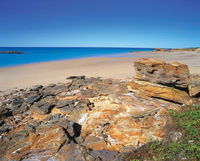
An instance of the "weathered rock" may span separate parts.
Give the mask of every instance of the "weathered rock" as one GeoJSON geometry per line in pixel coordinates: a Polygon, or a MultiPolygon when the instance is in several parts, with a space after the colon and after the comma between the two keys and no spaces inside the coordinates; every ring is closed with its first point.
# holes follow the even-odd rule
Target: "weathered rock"
{"type": "Polygon", "coordinates": [[[3,107],[1,108],[0,109],[0,118],[5,117],[11,116],[12,115],[12,111],[10,109],[3,107]]]}
{"type": "Polygon", "coordinates": [[[89,154],[89,150],[88,150],[85,148],[77,144],[71,143],[73,144],[65,145],[64,145],[62,149],[55,155],[56,156],[49,159],[51,160],[67,161],[65,160],[69,161],[100,161],[99,159],[94,157],[89,154]]]}
{"type": "Polygon", "coordinates": [[[45,128],[40,130],[35,133],[29,133],[28,137],[23,137],[17,141],[11,146],[13,147],[9,147],[7,151],[6,150],[5,160],[23,160],[21,159],[28,160],[47,160],[52,157],[61,149],[64,144],[68,139],[65,133],[62,128],[58,127],[51,127],[49,128],[45,128]]]}
{"type": "Polygon", "coordinates": [[[38,101],[39,99],[40,101],[41,96],[39,95],[33,95],[35,96],[31,96],[26,99],[25,98],[25,102],[29,104],[33,104],[33,103],[38,101]]]}
{"type": "Polygon", "coordinates": [[[83,76],[70,76],[65,79],[75,79],[84,80],[85,78],[84,74],[83,76]]]}
{"type": "Polygon", "coordinates": [[[129,90],[132,91],[138,92],[142,95],[150,96],[151,97],[158,98],[174,102],[182,104],[188,104],[193,102],[187,93],[187,92],[177,89],[171,87],[167,87],[162,85],[154,84],[156,83],[151,83],[143,81],[133,81],[129,83],[129,90]]]}
{"type": "Polygon", "coordinates": [[[42,88],[44,87],[41,85],[36,85],[30,88],[31,91],[37,91],[42,88]]]}
{"type": "Polygon", "coordinates": [[[181,64],[176,62],[172,63],[167,63],[157,59],[147,58],[143,58],[134,62],[134,66],[136,71],[136,78],[140,80],[147,81],[154,83],[162,84],[176,87],[181,88],[186,88],[188,87],[189,75],[189,70],[187,66],[188,65],[181,64]]]}
{"type": "Polygon", "coordinates": [[[181,132],[175,131],[170,131],[168,135],[169,135],[169,139],[173,142],[177,142],[182,136],[183,134],[181,132]]]}
{"type": "Polygon", "coordinates": [[[94,151],[91,151],[90,155],[91,155],[96,158],[100,158],[101,161],[115,161],[116,160],[120,161],[120,159],[118,155],[120,154],[116,151],[112,151],[104,150],[97,151],[93,150],[94,151]]]}
{"type": "Polygon", "coordinates": [[[98,160],[107,161],[120,159],[118,154],[124,152],[128,152],[145,144],[155,140],[163,140],[167,134],[166,127],[171,120],[168,114],[168,109],[179,109],[181,105],[172,102],[177,102],[181,104],[188,99],[187,93],[179,90],[150,83],[145,84],[136,84],[141,81],[115,80],[111,79],[90,78],[78,79],[74,78],[71,83],[61,83],[51,87],[44,87],[35,91],[25,90],[19,95],[17,90],[5,96],[0,96],[0,102],[3,102],[0,108],[3,112],[2,118],[3,122],[0,128],[1,137],[0,140],[0,160],[22,160],[27,161],[36,160],[40,161],[47,160],[57,160],[61,161],[70,160],[96,161],[98,160]],[[21,98],[26,101],[19,101],[13,102],[16,98],[21,98]],[[11,111],[11,118],[6,114],[11,111]],[[171,90],[176,90],[175,95],[171,90]],[[159,97],[163,99],[154,99],[159,97]]]}
{"type": "Polygon", "coordinates": [[[20,107],[16,108],[18,107],[12,108],[12,114],[14,115],[19,114],[25,112],[29,109],[29,106],[27,104],[23,103],[20,107]]]}
{"type": "Polygon", "coordinates": [[[0,126],[4,125],[5,122],[2,120],[0,120],[0,126]]]}
{"type": "Polygon", "coordinates": [[[190,96],[198,96],[200,93],[200,75],[191,75],[190,78],[190,80],[188,88],[190,96]]]}
{"type": "Polygon", "coordinates": [[[12,109],[13,108],[21,106],[21,104],[22,104],[24,100],[21,98],[17,98],[13,100],[11,104],[12,109]]]}

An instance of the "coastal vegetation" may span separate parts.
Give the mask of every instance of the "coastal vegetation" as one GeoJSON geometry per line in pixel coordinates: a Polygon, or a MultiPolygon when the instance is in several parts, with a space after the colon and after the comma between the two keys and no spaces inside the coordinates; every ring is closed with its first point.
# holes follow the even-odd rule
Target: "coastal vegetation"
{"type": "MultiPolygon", "coordinates": [[[[150,143],[139,149],[128,155],[131,157],[127,160],[138,161],[146,160],[159,161],[175,161],[184,160],[195,161],[200,160],[200,106],[198,105],[190,104],[192,105],[187,105],[182,107],[181,111],[177,111],[171,110],[170,112],[173,120],[173,124],[170,125],[170,129],[175,129],[179,131],[179,132],[174,140],[167,139],[166,141],[157,141],[150,143]]],[[[171,134],[169,131],[169,135],[171,134]]],[[[169,138],[171,137],[173,136],[169,136],[169,138]]]]}

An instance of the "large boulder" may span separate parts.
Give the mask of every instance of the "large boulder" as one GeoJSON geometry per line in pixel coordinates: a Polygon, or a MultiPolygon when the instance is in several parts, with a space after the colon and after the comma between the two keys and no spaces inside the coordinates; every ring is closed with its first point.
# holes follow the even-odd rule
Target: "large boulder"
{"type": "Polygon", "coordinates": [[[136,77],[137,79],[154,83],[156,83],[171,86],[173,86],[179,88],[187,88],[188,86],[189,76],[190,78],[189,70],[187,66],[187,65],[176,62],[172,63],[167,63],[163,61],[157,59],[147,58],[142,58],[134,62],[134,66],[136,71],[136,77]]]}

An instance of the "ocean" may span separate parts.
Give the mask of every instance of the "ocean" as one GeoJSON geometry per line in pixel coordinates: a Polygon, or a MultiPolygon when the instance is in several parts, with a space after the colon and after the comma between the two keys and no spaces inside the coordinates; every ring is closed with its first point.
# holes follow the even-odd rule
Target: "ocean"
{"type": "Polygon", "coordinates": [[[25,53],[23,54],[0,54],[0,67],[4,67],[15,66],[33,63],[43,62],[61,60],[70,59],[85,58],[89,57],[108,56],[114,56],[117,54],[126,53],[132,51],[149,51],[154,49],[146,48],[89,48],[83,47],[85,48],[77,47],[0,47],[0,51],[19,51],[25,53]]]}

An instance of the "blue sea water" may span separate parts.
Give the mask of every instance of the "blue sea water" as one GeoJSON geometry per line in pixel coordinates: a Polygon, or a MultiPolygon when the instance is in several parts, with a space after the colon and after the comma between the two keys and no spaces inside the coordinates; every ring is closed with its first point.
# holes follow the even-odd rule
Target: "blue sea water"
{"type": "Polygon", "coordinates": [[[109,56],[118,54],[125,53],[132,51],[149,51],[154,49],[146,48],[84,48],[78,47],[80,48],[74,47],[0,47],[0,51],[20,51],[24,53],[25,54],[0,54],[0,67],[3,67],[14,66],[33,63],[51,61],[69,59],[84,58],[88,57],[109,56]]]}

